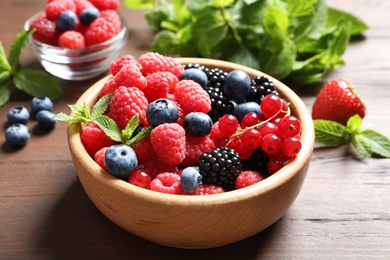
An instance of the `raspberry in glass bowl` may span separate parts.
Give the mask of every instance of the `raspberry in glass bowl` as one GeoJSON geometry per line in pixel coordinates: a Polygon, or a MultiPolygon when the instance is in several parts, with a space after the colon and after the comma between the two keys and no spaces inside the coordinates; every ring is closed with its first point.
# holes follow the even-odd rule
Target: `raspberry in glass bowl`
{"type": "Polygon", "coordinates": [[[36,29],[28,44],[30,49],[40,62],[46,71],[53,75],[66,80],[84,80],[94,78],[102,74],[108,70],[109,65],[119,57],[121,48],[126,44],[128,37],[128,31],[126,19],[116,10],[99,10],[93,6],[91,2],[87,1],[77,1],[88,3],[84,10],[88,9],[87,15],[82,15],[82,10],[76,10],[74,6],[61,8],[69,8],[73,10],[53,11],[48,7],[53,3],[62,1],[50,1],[46,7],[46,10],[34,15],[27,20],[24,26],[25,30],[36,29]]]}
{"type": "MultiPolygon", "coordinates": [[[[102,145],[110,147],[96,152],[90,152],[94,147],[83,145],[83,133],[94,132],[93,125],[78,123],[69,123],[67,135],[69,147],[79,180],[91,200],[101,212],[120,227],[142,238],[160,244],[180,248],[212,248],[237,242],[261,232],[282,217],[294,202],[302,188],[309,167],[314,145],[314,130],[311,116],[302,100],[288,87],[279,81],[259,71],[241,65],[218,60],[195,58],[175,58],[185,68],[201,66],[204,70],[211,69],[214,76],[222,71],[229,73],[238,70],[241,76],[243,71],[252,79],[263,81],[261,77],[265,76],[272,81],[277,94],[286,101],[282,106],[288,106],[286,113],[296,118],[300,123],[298,136],[294,131],[297,127],[293,118],[285,117],[295,127],[282,130],[284,136],[293,135],[296,140],[300,139],[300,148],[298,153],[294,153],[284,165],[271,165],[272,174],[260,176],[254,171],[248,171],[236,178],[238,187],[212,185],[204,175],[202,187],[195,188],[184,181],[197,176],[196,169],[187,167],[187,165],[197,165],[206,172],[201,164],[213,161],[214,156],[225,153],[228,159],[237,160],[237,153],[228,148],[229,144],[213,140],[214,146],[210,146],[211,151],[203,153],[199,158],[199,163],[187,157],[174,162],[180,151],[172,154],[169,147],[176,141],[185,140],[186,146],[212,134],[214,130],[206,135],[196,127],[184,134],[185,120],[180,119],[182,113],[192,114],[192,109],[204,109],[209,103],[201,90],[191,88],[196,84],[183,80],[179,74],[173,91],[169,86],[172,81],[165,77],[157,82],[166,81],[166,99],[180,103],[183,97],[188,101],[181,104],[184,108],[176,115],[159,115],[175,122],[169,123],[153,122],[150,138],[151,146],[146,143],[144,150],[153,150],[161,157],[155,158],[156,154],[141,154],[135,145],[131,145],[139,161],[138,168],[123,178],[122,172],[115,176],[116,172],[111,170],[114,151],[121,151],[122,155],[130,154],[133,159],[126,161],[134,164],[134,152],[128,153],[123,146],[112,143],[102,145]],[[144,172],[161,171],[152,179],[142,177],[144,172]],[[163,136],[169,139],[164,145],[161,141],[163,136]],[[160,145],[153,145],[154,137],[160,145]],[[159,183],[163,183],[164,192],[159,183]],[[176,97],[171,99],[170,94],[176,97]],[[201,98],[205,99],[198,103],[201,98]],[[193,134],[200,136],[189,136],[193,134]]],[[[91,108],[98,103],[102,104],[102,98],[112,95],[107,115],[118,123],[125,119],[119,116],[128,112],[117,108],[118,103],[126,103],[130,106],[126,110],[141,111],[157,100],[156,91],[148,94],[148,85],[141,78],[153,79],[153,64],[157,67],[169,67],[173,74],[180,71],[171,66],[152,59],[142,62],[141,66],[134,65],[135,60],[130,58],[122,60],[119,64],[129,63],[128,68],[124,70],[114,65],[110,68],[113,74],[102,79],[89,88],[79,99],[76,104],[80,105],[85,103],[91,108]],[[146,75],[133,78],[122,77],[122,70],[126,71],[133,67],[133,77],[138,67],[146,75]],[[145,93],[150,100],[144,98],[140,92],[145,93]],[[134,89],[134,84],[140,87],[134,89]]],[[[240,119],[250,128],[253,122],[260,119],[255,116],[250,118],[240,119]]],[[[139,113],[139,120],[147,126],[147,115],[139,113]]],[[[271,113],[273,106],[263,109],[271,113]]],[[[121,128],[132,129],[125,124],[121,124],[121,128]]],[[[257,99],[260,95],[250,92],[257,99]]],[[[229,119],[225,127],[232,125],[229,119]]],[[[266,121],[277,122],[269,117],[266,121]]],[[[292,142],[289,147],[294,147],[296,143],[292,142]]],[[[262,159],[258,157],[257,162],[261,163],[262,159]]],[[[159,105],[168,104],[166,100],[159,105]]],[[[208,122],[196,117],[201,122],[208,122]]],[[[100,119],[98,124],[105,124],[100,119]]],[[[267,131],[274,131],[269,126],[267,131]]]]}

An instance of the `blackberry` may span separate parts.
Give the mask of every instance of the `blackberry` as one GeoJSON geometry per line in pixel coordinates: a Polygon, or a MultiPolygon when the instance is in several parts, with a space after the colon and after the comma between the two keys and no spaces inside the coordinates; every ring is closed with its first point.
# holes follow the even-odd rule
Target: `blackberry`
{"type": "Polygon", "coordinates": [[[201,176],[202,174],[203,183],[209,184],[213,184],[217,185],[221,187],[226,191],[233,190],[235,186],[236,179],[242,170],[242,164],[238,154],[235,150],[224,147],[220,147],[212,150],[208,152],[201,154],[199,164],[199,169],[201,176]]]}
{"type": "Polygon", "coordinates": [[[261,99],[270,94],[274,94],[278,96],[279,96],[279,94],[275,88],[273,82],[268,77],[264,76],[257,76],[253,80],[252,79],[250,92],[247,98],[247,101],[252,101],[256,102],[260,104],[261,103],[261,99]]]}
{"type": "Polygon", "coordinates": [[[251,157],[250,157],[246,159],[242,160],[243,169],[246,170],[254,170],[258,172],[265,177],[267,177],[270,175],[268,169],[267,170],[267,165],[270,159],[269,159],[268,155],[265,151],[260,148],[256,149],[255,149],[251,157]]]}

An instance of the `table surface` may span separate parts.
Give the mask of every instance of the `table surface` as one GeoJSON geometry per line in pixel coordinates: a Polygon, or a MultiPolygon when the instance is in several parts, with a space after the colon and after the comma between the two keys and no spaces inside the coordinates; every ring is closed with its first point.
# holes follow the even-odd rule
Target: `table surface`
{"type": "MultiPolygon", "coordinates": [[[[18,104],[29,106],[29,98],[18,96],[0,109],[0,224],[0,259],[30,259],[109,258],[159,259],[163,258],[178,259],[218,258],[224,259],[384,259],[390,257],[390,159],[359,158],[350,147],[326,148],[316,144],[307,178],[297,200],[283,217],[265,231],[238,243],[213,249],[189,250],[166,247],[146,241],[121,229],[100,213],[86,195],[77,177],[67,145],[65,123],[59,123],[54,130],[46,132],[39,129],[34,121],[27,122],[33,136],[23,149],[11,149],[5,142],[6,114],[9,108],[18,104]]],[[[330,73],[323,81],[314,86],[303,88],[296,87],[296,91],[310,109],[320,88],[325,82],[338,77],[346,78],[352,82],[365,100],[368,109],[362,127],[374,129],[390,137],[390,48],[390,21],[388,17],[390,10],[390,1],[376,0],[331,0],[327,4],[353,13],[364,20],[371,27],[361,38],[353,40],[343,57],[347,65],[330,73]]],[[[24,22],[30,15],[43,9],[47,0],[4,0],[0,9],[0,39],[7,52],[17,33],[23,29],[24,22]]],[[[121,6],[121,10],[129,21],[130,37],[122,53],[138,57],[147,50],[154,37],[141,12],[133,12],[121,6]]],[[[54,103],[54,112],[69,112],[67,104],[74,104],[81,93],[97,79],[80,82],[58,80],[64,92],[64,97],[54,103]]],[[[27,49],[22,54],[22,64],[32,68],[43,69],[27,49]]]]}

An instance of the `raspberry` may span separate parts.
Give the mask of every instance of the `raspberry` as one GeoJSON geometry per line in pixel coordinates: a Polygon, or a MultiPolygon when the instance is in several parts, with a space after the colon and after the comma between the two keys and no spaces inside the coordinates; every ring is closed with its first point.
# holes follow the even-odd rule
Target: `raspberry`
{"type": "Polygon", "coordinates": [[[137,65],[138,63],[136,59],[131,55],[124,55],[117,60],[111,63],[110,66],[110,71],[114,77],[119,71],[120,71],[123,66],[128,64],[137,65]]]}
{"type": "Polygon", "coordinates": [[[103,17],[99,17],[90,24],[88,28],[85,32],[86,45],[89,46],[101,43],[106,41],[112,38],[118,34],[119,32],[116,25],[111,22],[103,17]]]}
{"type": "Polygon", "coordinates": [[[179,124],[175,123],[165,123],[159,125],[152,130],[150,135],[152,144],[159,158],[165,163],[169,165],[175,165],[181,163],[185,157],[185,132],[183,128],[179,124]]]}
{"type": "Polygon", "coordinates": [[[76,7],[76,9],[75,11],[77,15],[77,16],[81,17],[80,16],[83,11],[84,10],[88,8],[94,7],[94,6],[90,1],[86,0],[73,0],[76,7]]]}
{"type": "Polygon", "coordinates": [[[149,102],[152,102],[157,99],[162,98],[167,98],[170,91],[170,93],[174,92],[174,91],[176,85],[179,81],[177,77],[173,74],[170,72],[155,72],[146,76],[147,85],[143,90],[144,93],[149,102]]]}
{"type": "Polygon", "coordinates": [[[133,148],[137,156],[139,162],[145,162],[158,159],[158,157],[156,153],[153,148],[150,138],[150,136],[146,136],[146,137],[140,140],[133,144],[132,143],[132,148],[133,148]]]}
{"type": "Polygon", "coordinates": [[[183,192],[180,183],[180,176],[175,173],[166,172],[158,174],[151,182],[150,185],[150,190],[152,190],[164,193],[173,194],[183,194],[183,192]]]}
{"type": "Polygon", "coordinates": [[[96,153],[101,149],[104,147],[108,147],[114,145],[115,141],[111,140],[100,128],[96,123],[92,122],[90,122],[82,129],[81,138],[81,140],[85,148],[89,155],[93,158],[96,153]]]}
{"type": "Polygon", "coordinates": [[[177,123],[182,126],[183,126],[183,124],[185,116],[184,111],[180,105],[179,103],[175,102],[176,106],[178,110],[178,118],[176,122],[177,123]]]}
{"type": "Polygon", "coordinates": [[[174,165],[168,165],[161,161],[162,160],[156,159],[158,160],[152,160],[142,163],[141,162],[137,168],[137,169],[141,169],[148,173],[154,178],[160,173],[167,172],[178,172],[178,168],[174,165]]]}
{"type": "Polygon", "coordinates": [[[261,174],[255,171],[242,171],[239,175],[236,180],[236,184],[235,185],[236,189],[238,189],[246,187],[254,184],[263,180],[264,178],[261,174]]]}
{"type": "Polygon", "coordinates": [[[45,10],[46,15],[49,20],[53,21],[57,20],[60,15],[63,11],[69,10],[75,12],[76,12],[76,5],[73,0],[56,0],[51,2],[50,2],[46,5],[45,10]]]}
{"type": "Polygon", "coordinates": [[[117,12],[113,10],[102,10],[100,14],[102,18],[104,18],[108,21],[115,27],[114,29],[119,33],[121,29],[121,20],[117,12]]]}
{"type": "Polygon", "coordinates": [[[146,110],[148,103],[142,91],[134,87],[130,87],[120,86],[114,93],[109,107],[110,111],[110,117],[118,124],[119,128],[124,129],[131,118],[137,114],[139,118],[140,123],[146,126],[148,125],[146,117],[146,110]]]}
{"type": "Polygon", "coordinates": [[[191,80],[181,80],[176,85],[174,94],[177,101],[183,109],[185,115],[191,112],[199,112],[208,113],[211,108],[211,101],[208,94],[205,91],[199,84],[191,80]]]}
{"type": "Polygon", "coordinates": [[[102,148],[98,151],[95,153],[94,158],[95,162],[103,169],[106,171],[107,171],[107,169],[105,163],[105,154],[108,148],[109,147],[104,147],[102,148]]]}
{"type": "Polygon", "coordinates": [[[168,71],[172,73],[178,78],[179,78],[181,74],[184,70],[184,67],[178,62],[172,58],[167,56],[164,56],[158,53],[150,52],[140,55],[139,62],[141,66],[141,70],[142,72],[145,76],[154,72],[161,71],[168,71]]]}
{"type": "Polygon", "coordinates": [[[29,28],[31,29],[35,29],[35,31],[33,35],[33,38],[38,41],[43,43],[55,46],[57,46],[57,39],[60,34],[60,32],[56,27],[56,23],[47,19],[45,14],[41,14],[31,23],[29,28]]]}
{"type": "Polygon", "coordinates": [[[193,166],[198,165],[199,161],[199,158],[201,154],[209,151],[215,148],[214,142],[213,141],[209,136],[201,137],[195,137],[187,134],[186,138],[185,158],[180,164],[181,167],[193,166]]]}
{"type": "Polygon", "coordinates": [[[131,64],[127,64],[123,66],[117,74],[103,85],[101,92],[101,96],[112,93],[121,86],[138,88],[139,90],[143,90],[146,86],[147,82],[145,77],[142,74],[138,66],[132,63],[131,64]]]}
{"type": "Polygon", "coordinates": [[[151,175],[147,172],[141,169],[135,169],[130,175],[128,179],[128,182],[132,184],[142,188],[149,189],[150,185],[150,183],[152,180],[152,179],[151,175]]]}
{"type": "Polygon", "coordinates": [[[219,186],[212,184],[202,184],[202,186],[197,189],[196,190],[194,194],[195,195],[208,195],[222,193],[224,192],[223,188],[219,186]]]}
{"type": "Polygon", "coordinates": [[[84,48],[85,46],[85,39],[83,35],[79,32],[71,30],[69,31],[67,31],[61,34],[58,39],[58,46],[62,48],[69,48],[73,49],[80,48],[84,48]]]}
{"type": "Polygon", "coordinates": [[[119,0],[89,0],[95,7],[102,11],[103,10],[117,10],[119,6],[119,0]]]}

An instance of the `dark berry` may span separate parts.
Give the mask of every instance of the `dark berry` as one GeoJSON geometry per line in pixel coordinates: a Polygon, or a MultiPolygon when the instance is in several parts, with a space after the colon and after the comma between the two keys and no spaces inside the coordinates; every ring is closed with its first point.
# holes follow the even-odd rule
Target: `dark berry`
{"type": "Polygon", "coordinates": [[[122,144],[118,144],[116,145],[110,146],[107,150],[105,154],[105,164],[108,172],[112,175],[116,177],[124,180],[128,180],[131,172],[133,172],[138,165],[138,161],[136,155],[134,151],[130,146],[122,144]]]}
{"type": "Polygon", "coordinates": [[[100,12],[97,8],[93,7],[89,7],[82,11],[82,12],[80,15],[80,21],[83,25],[87,26],[91,24],[93,21],[99,17],[100,17],[100,12]]]}
{"type": "Polygon", "coordinates": [[[251,101],[252,102],[247,102],[239,104],[233,109],[233,114],[238,120],[241,123],[242,118],[247,114],[253,112],[261,116],[261,113],[260,106],[258,103],[251,101]]]}
{"type": "Polygon", "coordinates": [[[192,68],[190,68],[183,71],[179,79],[181,80],[185,79],[189,80],[193,80],[198,83],[205,89],[208,82],[208,80],[207,76],[204,71],[200,70],[202,69],[192,68]]]}
{"type": "Polygon", "coordinates": [[[53,107],[53,103],[50,99],[50,98],[43,96],[36,96],[38,97],[34,97],[31,102],[31,109],[34,114],[35,114],[42,110],[46,110],[51,111],[53,107]]]}
{"type": "Polygon", "coordinates": [[[23,124],[15,123],[17,124],[13,124],[6,129],[5,134],[5,138],[7,143],[11,145],[11,146],[20,147],[26,144],[30,137],[30,133],[28,127],[23,124]]]}
{"type": "Polygon", "coordinates": [[[20,123],[21,124],[26,124],[30,117],[30,114],[27,108],[22,105],[18,105],[13,107],[8,111],[7,116],[8,120],[10,124],[20,123]]]}
{"type": "Polygon", "coordinates": [[[180,183],[184,192],[188,194],[193,194],[196,190],[197,188],[201,186],[202,182],[202,177],[196,167],[187,167],[185,168],[184,168],[180,176],[180,183]]]}
{"type": "Polygon", "coordinates": [[[149,124],[153,127],[155,127],[161,124],[166,123],[173,123],[177,121],[178,119],[178,109],[176,105],[173,101],[166,99],[161,98],[154,101],[147,106],[146,111],[146,117],[149,124]]]}
{"type": "Polygon", "coordinates": [[[238,103],[240,103],[244,102],[246,98],[249,93],[251,85],[251,81],[249,75],[245,72],[241,70],[233,70],[226,76],[225,83],[223,87],[223,90],[225,94],[230,100],[234,100],[238,103]]]}
{"type": "Polygon", "coordinates": [[[261,149],[263,148],[259,148],[254,150],[253,154],[248,158],[244,160],[242,160],[243,168],[247,170],[253,170],[258,172],[264,176],[266,177],[270,175],[269,174],[267,167],[268,162],[270,161],[269,156],[266,152],[261,149]]]}
{"type": "Polygon", "coordinates": [[[44,110],[40,110],[36,115],[36,119],[38,123],[39,126],[45,129],[49,129],[54,128],[57,122],[54,118],[55,118],[56,114],[50,111],[44,110]]]}
{"type": "Polygon", "coordinates": [[[78,18],[75,12],[74,12],[70,10],[68,10],[61,12],[61,13],[57,20],[56,25],[59,30],[64,32],[65,31],[71,30],[75,28],[78,22],[78,18]]]}
{"type": "Polygon", "coordinates": [[[261,103],[261,99],[265,97],[267,95],[272,94],[279,95],[279,94],[275,88],[273,82],[268,77],[264,76],[257,76],[253,80],[252,79],[250,92],[247,98],[247,101],[253,101],[259,103],[261,103]]]}
{"type": "Polygon", "coordinates": [[[184,119],[183,126],[186,132],[192,136],[201,137],[208,135],[211,131],[211,130],[213,123],[211,118],[207,114],[200,112],[192,112],[188,114],[187,114],[184,119]]]}

